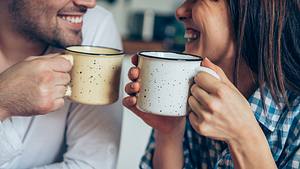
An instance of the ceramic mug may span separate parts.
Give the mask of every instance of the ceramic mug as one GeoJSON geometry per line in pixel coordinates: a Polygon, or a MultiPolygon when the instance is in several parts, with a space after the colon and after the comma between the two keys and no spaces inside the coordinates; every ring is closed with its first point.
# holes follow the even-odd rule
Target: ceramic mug
{"type": "Polygon", "coordinates": [[[141,86],[139,93],[137,95],[137,108],[142,111],[159,115],[170,116],[182,116],[186,115],[188,108],[188,101],[189,93],[190,88],[193,83],[194,76],[200,72],[206,72],[217,78],[220,78],[214,71],[208,68],[200,66],[201,64],[202,58],[192,55],[182,53],[168,52],[143,51],[138,53],[138,66],[140,70],[140,74],[138,80],[141,86]]]}
{"type": "Polygon", "coordinates": [[[123,56],[124,55],[122,51],[115,49],[103,47],[89,46],[70,46],[65,49],[65,53],[64,57],[73,62],[73,66],[70,73],[71,77],[69,88],[65,94],[73,101],[84,104],[95,105],[104,105],[111,104],[118,100],[119,95],[119,91],[120,79],[123,56]],[[72,57],[70,60],[70,56],[72,57]]]}

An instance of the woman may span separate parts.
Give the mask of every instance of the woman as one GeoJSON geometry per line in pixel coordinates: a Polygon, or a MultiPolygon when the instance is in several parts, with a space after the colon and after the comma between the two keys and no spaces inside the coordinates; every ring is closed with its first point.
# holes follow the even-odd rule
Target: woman
{"type": "MultiPolygon", "coordinates": [[[[146,153],[141,162],[140,168],[239,168],[260,169],[283,168],[300,168],[300,162],[300,52],[299,40],[300,32],[300,0],[186,0],[176,11],[177,18],[184,24],[186,30],[185,35],[186,41],[185,52],[206,57],[201,65],[210,68],[217,72],[221,80],[216,79],[208,74],[200,73],[194,77],[195,83],[191,88],[191,95],[188,101],[192,110],[186,118],[182,117],[176,118],[158,116],[139,111],[136,107],[136,97],[132,96],[139,91],[139,83],[135,81],[138,77],[140,71],[136,68],[130,68],[129,77],[133,82],[127,84],[125,90],[130,96],[123,99],[123,104],[140,117],[148,124],[154,128],[146,153]]],[[[132,57],[133,63],[136,64],[136,57],[132,57]]]]}

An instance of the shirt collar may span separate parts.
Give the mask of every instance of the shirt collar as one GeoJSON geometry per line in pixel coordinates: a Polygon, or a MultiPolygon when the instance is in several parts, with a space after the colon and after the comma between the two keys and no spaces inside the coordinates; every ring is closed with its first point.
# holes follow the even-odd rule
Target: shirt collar
{"type": "MultiPolygon", "coordinates": [[[[255,116],[259,123],[260,123],[265,127],[272,132],[274,131],[281,115],[282,110],[281,109],[276,103],[274,99],[272,98],[270,90],[266,87],[263,87],[263,90],[262,88],[265,98],[264,102],[261,98],[261,93],[259,87],[254,93],[248,100],[250,104],[255,116]],[[266,109],[263,108],[263,104],[265,104],[266,109]]],[[[284,103],[282,102],[280,102],[281,107],[283,107],[284,103]]]]}

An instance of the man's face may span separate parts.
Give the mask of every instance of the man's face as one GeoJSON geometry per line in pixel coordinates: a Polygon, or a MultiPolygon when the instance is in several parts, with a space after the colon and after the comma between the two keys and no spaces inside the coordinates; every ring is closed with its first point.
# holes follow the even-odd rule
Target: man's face
{"type": "Polygon", "coordinates": [[[96,3],[95,0],[11,0],[9,6],[9,11],[12,18],[14,28],[22,35],[31,40],[49,44],[55,46],[59,47],[63,47],[71,45],[77,45],[81,43],[82,39],[82,34],[81,30],[83,21],[83,16],[88,8],[94,7],[96,3]]]}

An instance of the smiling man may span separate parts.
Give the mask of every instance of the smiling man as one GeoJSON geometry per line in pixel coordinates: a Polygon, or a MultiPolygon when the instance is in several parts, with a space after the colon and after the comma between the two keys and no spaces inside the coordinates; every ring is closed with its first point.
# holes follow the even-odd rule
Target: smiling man
{"type": "Polygon", "coordinates": [[[70,80],[69,72],[72,66],[70,62],[61,57],[57,52],[61,48],[71,45],[90,45],[111,47],[121,49],[120,37],[118,33],[111,14],[104,9],[96,5],[96,0],[0,0],[0,7],[0,168],[9,169],[91,169],[99,168],[104,169],[115,168],[119,145],[122,107],[120,102],[105,106],[90,106],[73,103],[64,98],[66,87],[70,80]]]}

